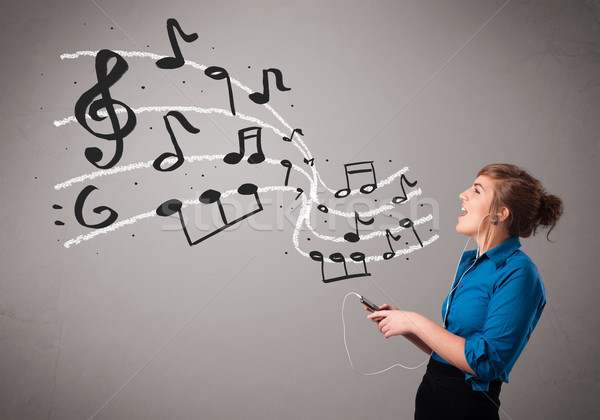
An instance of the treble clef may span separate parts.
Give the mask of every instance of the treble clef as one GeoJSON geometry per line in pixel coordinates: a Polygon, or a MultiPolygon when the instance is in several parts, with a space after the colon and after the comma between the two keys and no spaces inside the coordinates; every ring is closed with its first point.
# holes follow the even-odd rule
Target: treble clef
{"type": "Polygon", "coordinates": [[[112,167],[120,160],[123,152],[123,139],[132,132],[136,125],[136,116],[132,109],[122,102],[112,98],[109,88],[119,80],[128,69],[128,65],[124,58],[115,52],[105,49],[99,51],[96,56],[95,67],[98,83],[81,95],[75,105],[75,116],[80,125],[96,137],[116,141],[114,157],[104,165],[99,164],[103,157],[103,152],[97,147],[86,148],[85,155],[89,162],[98,168],[105,169],[112,167]],[[112,132],[106,133],[97,132],[90,128],[86,119],[86,111],[89,107],[89,117],[98,122],[103,121],[108,116],[112,126],[112,132]],[[127,119],[122,127],[115,109],[115,105],[122,107],[127,112],[127,119]],[[107,64],[112,57],[117,60],[109,73],[107,64]]]}

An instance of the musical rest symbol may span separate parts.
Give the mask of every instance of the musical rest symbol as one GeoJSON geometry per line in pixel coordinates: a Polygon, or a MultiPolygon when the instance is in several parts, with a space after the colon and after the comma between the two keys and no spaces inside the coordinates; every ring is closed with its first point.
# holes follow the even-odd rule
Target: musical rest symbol
{"type": "Polygon", "coordinates": [[[288,88],[283,85],[283,79],[282,72],[278,69],[273,68],[269,69],[263,69],[263,93],[254,92],[248,96],[254,102],[258,104],[264,104],[270,101],[269,81],[268,74],[273,73],[275,77],[276,87],[281,91],[288,91],[292,88],[288,88]]]}
{"type": "Polygon", "coordinates": [[[79,124],[96,137],[115,141],[115,152],[113,158],[105,165],[99,164],[103,157],[103,152],[98,148],[94,147],[86,148],[85,155],[88,161],[98,168],[105,169],[112,167],[120,160],[123,152],[123,139],[132,132],[136,125],[136,116],[132,109],[122,102],[112,98],[109,88],[119,80],[128,69],[128,64],[122,56],[110,50],[101,50],[96,54],[95,69],[98,83],[80,96],[75,105],[74,113],[79,124]],[[99,112],[104,109],[111,122],[112,132],[106,133],[99,133],[90,128],[86,119],[86,112],[88,108],[91,119],[98,122],[105,120],[107,116],[101,116],[99,112]],[[125,123],[122,127],[115,109],[115,104],[126,110],[127,116],[125,123]],[[107,67],[108,61],[113,58],[117,60],[109,73],[107,67]],[[101,99],[95,99],[98,95],[101,99]]]}
{"type": "Polygon", "coordinates": [[[400,204],[406,201],[407,199],[406,193],[405,190],[404,184],[405,182],[408,186],[413,187],[417,184],[416,180],[412,183],[408,181],[404,174],[402,174],[400,180],[400,182],[402,190],[403,195],[402,196],[394,197],[392,201],[392,202],[396,204],[400,204]]]}
{"type": "Polygon", "coordinates": [[[90,193],[98,188],[92,185],[88,185],[81,191],[76,200],[74,210],[76,219],[82,226],[92,228],[98,229],[110,226],[111,224],[115,222],[118,217],[118,213],[107,206],[99,206],[94,208],[93,212],[97,214],[101,214],[107,210],[109,213],[108,217],[102,222],[95,224],[88,224],[83,217],[83,207],[90,193]]]}
{"type": "Polygon", "coordinates": [[[309,166],[314,166],[314,158],[308,159],[304,158],[304,163],[311,165],[309,166]]]}
{"type": "Polygon", "coordinates": [[[236,115],[232,88],[231,81],[230,77],[227,71],[223,68],[215,66],[210,66],[205,71],[205,75],[209,77],[214,80],[219,80],[226,79],[228,88],[229,100],[231,112],[234,115],[236,115]]]}
{"type": "Polygon", "coordinates": [[[189,123],[183,114],[177,111],[169,111],[163,118],[172,143],[176,153],[166,152],[160,155],[153,163],[153,167],[157,170],[163,172],[173,171],[182,165],[184,161],[184,156],[174,134],[170,123],[168,117],[175,117],[184,128],[190,133],[196,134],[200,132],[200,130],[189,123]],[[166,168],[162,168],[163,161],[172,157],[176,157],[176,162],[166,168]]]}
{"type": "Polygon", "coordinates": [[[239,148],[240,152],[231,152],[224,157],[224,162],[230,164],[238,164],[245,155],[245,141],[249,139],[256,138],[257,152],[251,155],[248,159],[248,163],[253,164],[257,164],[262,162],[265,160],[265,156],[262,150],[261,143],[261,127],[249,127],[238,131],[239,148]],[[256,134],[248,135],[245,134],[252,130],[256,130],[256,134]]]}
{"type": "Polygon", "coordinates": [[[374,223],[374,218],[368,219],[369,220],[364,220],[359,217],[358,212],[355,211],[355,232],[349,232],[344,235],[344,239],[349,242],[357,242],[361,239],[358,233],[358,225],[359,221],[362,225],[370,225],[374,223]]]}
{"type": "Polygon", "coordinates": [[[360,188],[360,192],[364,194],[369,194],[373,192],[377,187],[376,177],[374,168],[373,161],[366,161],[364,162],[359,162],[347,164],[344,164],[345,174],[347,183],[347,187],[343,189],[339,190],[334,194],[336,198],[342,198],[347,196],[351,193],[349,176],[352,175],[362,173],[371,173],[373,178],[373,182],[371,183],[365,184],[360,188]]]}
{"type": "Polygon", "coordinates": [[[223,225],[213,231],[194,241],[191,240],[184,221],[182,211],[182,201],[175,199],[167,200],[158,207],[156,211],[157,215],[165,217],[178,213],[179,218],[187,240],[189,245],[193,246],[209,238],[251,216],[263,210],[258,194],[258,187],[253,184],[247,183],[240,186],[237,191],[239,195],[252,196],[256,199],[257,208],[239,217],[232,221],[228,221],[221,199],[221,192],[210,189],[202,193],[198,200],[203,204],[212,204],[217,203],[223,225]]]}
{"type": "Polygon", "coordinates": [[[283,167],[287,168],[284,185],[288,187],[288,183],[290,174],[292,168],[292,164],[289,160],[285,159],[280,162],[283,167]]]}
{"type": "Polygon", "coordinates": [[[284,136],[283,139],[283,140],[287,142],[291,142],[293,139],[295,133],[297,133],[303,136],[303,133],[301,129],[294,129],[291,134],[289,138],[284,136]]]}
{"type": "Polygon", "coordinates": [[[181,28],[177,20],[173,18],[169,18],[167,21],[167,30],[170,44],[174,53],[174,57],[166,57],[159,59],[156,63],[157,67],[164,69],[173,69],[181,67],[184,65],[184,59],[179,46],[174,29],[177,29],[181,37],[185,42],[190,43],[196,40],[198,37],[198,33],[185,34],[181,28]]]}
{"type": "Polygon", "coordinates": [[[371,273],[368,273],[367,270],[365,258],[365,254],[361,252],[355,252],[350,255],[350,257],[354,262],[363,262],[364,273],[348,274],[345,258],[341,253],[334,253],[329,256],[330,260],[334,262],[343,264],[344,272],[343,276],[328,278],[325,277],[324,266],[324,257],[322,253],[318,251],[311,251],[309,254],[310,258],[321,263],[322,282],[327,283],[348,279],[362,277],[371,276],[371,273]]]}

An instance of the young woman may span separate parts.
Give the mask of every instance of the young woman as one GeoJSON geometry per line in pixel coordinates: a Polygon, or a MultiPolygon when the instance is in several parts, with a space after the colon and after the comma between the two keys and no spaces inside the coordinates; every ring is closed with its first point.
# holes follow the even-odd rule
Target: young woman
{"type": "Polygon", "coordinates": [[[368,316],[386,337],[402,335],[431,356],[426,373],[417,392],[415,416],[416,420],[431,419],[498,419],[499,395],[502,382],[508,382],[508,376],[529,338],[539,319],[546,302],[544,287],[536,266],[526,254],[521,251],[519,237],[528,237],[535,233],[538,226],[554,227],[562,212],[562,200],[546,192],[539,181],[520,168],[507,164],[491,164],[480,170],[473,186],[459,195],[462,205],[462,215],[458,217],[457,231],[476,240],[478,250],[463,252],[451,290],[442,307],[443,325],[438,324],[417,313],[400,310],[387,304],[368,316]]]}

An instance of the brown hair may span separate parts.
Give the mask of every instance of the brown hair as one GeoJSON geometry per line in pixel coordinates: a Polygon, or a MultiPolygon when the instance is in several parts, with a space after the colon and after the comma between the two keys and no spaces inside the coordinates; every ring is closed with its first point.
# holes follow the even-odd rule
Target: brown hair
{"type": "Polygon", "coordinates": [[[546,192],[540,181],[533,177],[526,171],[514,165],[508,164],[490,164],[480,170],[477,176],[484,175],[496,180],[494,195],[489,213],[496,215],[501,207],[507,207],[510,213],[506,223],[508,233],[511,237],[515,236],[525,238],[535,234],[538,226],[550,227],[546,236],[549,241],[549,235],[555,226],[563,211],[563,204],[560,198],[546,192]]]}

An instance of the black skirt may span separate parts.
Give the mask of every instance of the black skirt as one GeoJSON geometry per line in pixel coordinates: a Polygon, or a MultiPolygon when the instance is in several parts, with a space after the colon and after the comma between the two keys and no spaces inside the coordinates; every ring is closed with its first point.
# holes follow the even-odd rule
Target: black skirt
{"type": "Polygon", "coordinates": [[[500,405],[499,396],[502,382],[498,380],[491,382],[488,391],[473,391],[470,381],[465,381],[465,373],[456,367],[430,358],[426,372],[418,389],[416,397],[415,420],[451,420],[455,419],[460,420],[499,420],[498,410],[500,405]]]}

